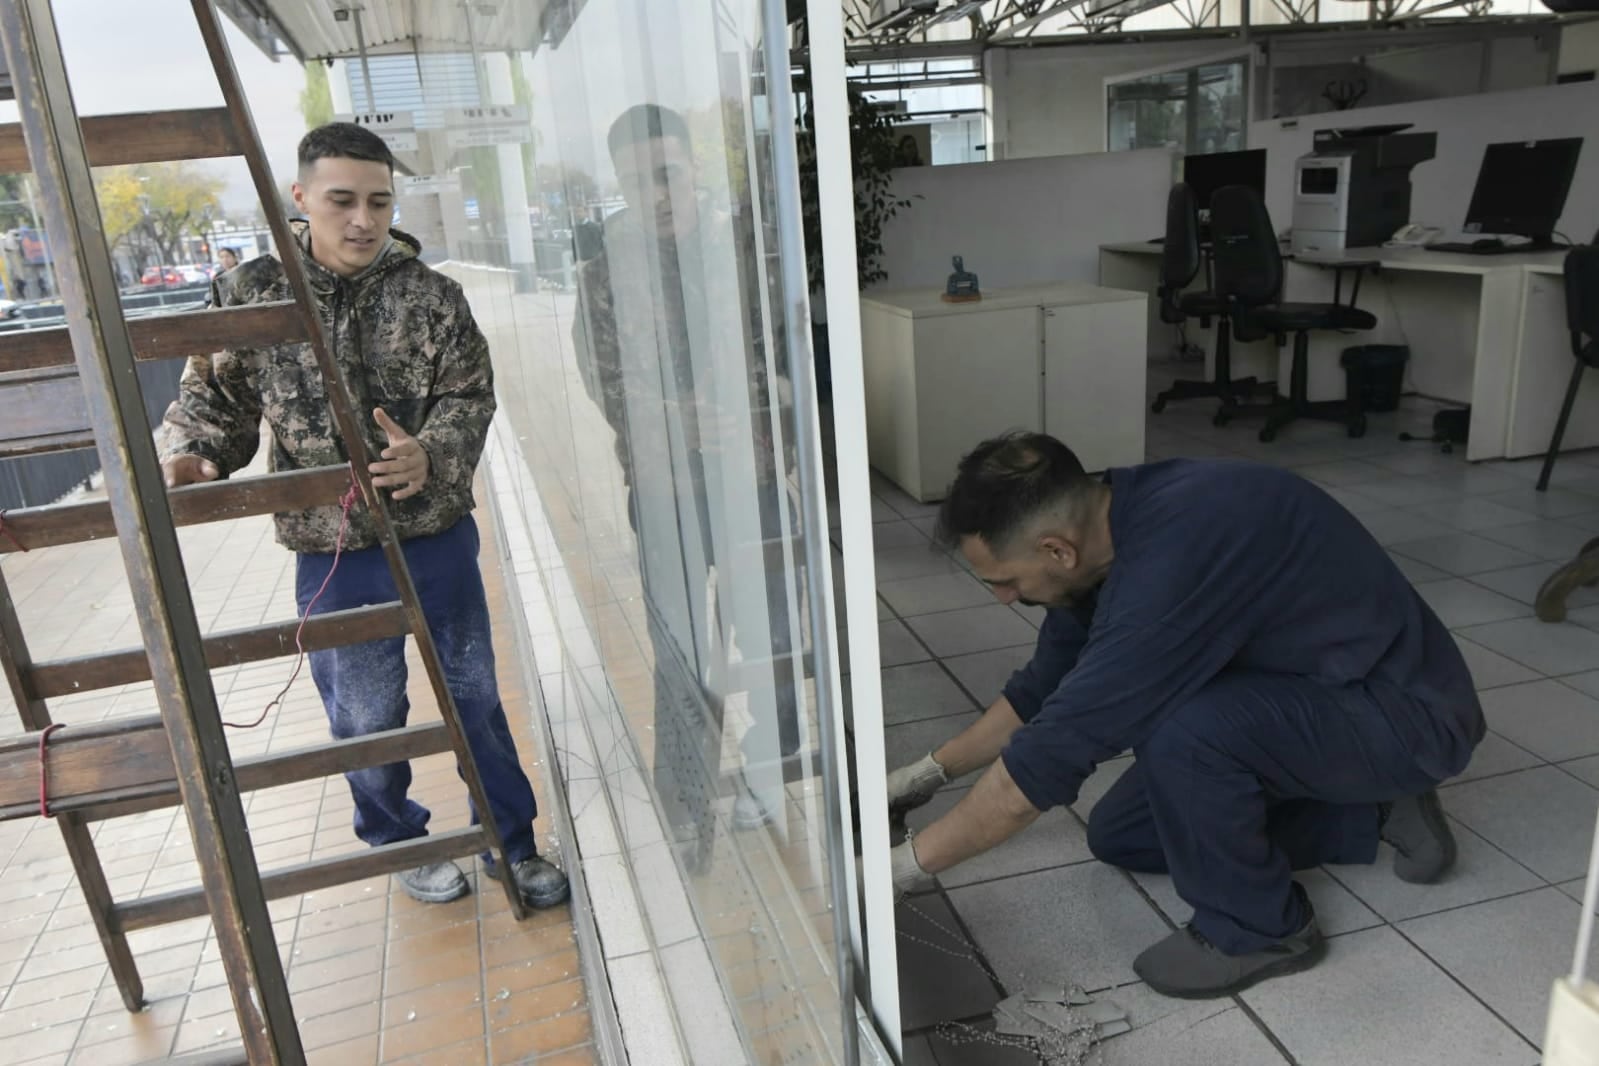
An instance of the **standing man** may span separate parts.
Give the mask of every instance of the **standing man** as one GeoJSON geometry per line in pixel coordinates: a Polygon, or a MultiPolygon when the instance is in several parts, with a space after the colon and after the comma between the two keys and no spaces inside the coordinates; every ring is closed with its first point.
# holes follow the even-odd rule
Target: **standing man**
{"type": "MultiPolygon", "coordinates": [[[[736,590],[764,603],[763,618],[744,617],[747,655],[787,657],[791,650],[788,573],[755,545],[729,544],[727,510],[756,504],[761,542],[779,542],[787,496],[772,432],[788,382],[769,379],[759,321],[759,291],[750,278],[757,255],[748,219],[717,210],[699,197],[690,133],[680,114],[646,103],[623,112],[608,132],[608,148],[627,207],[607,218],[592,257],[581,266],[574,343],[586,388],[613,430],[635,536],[654,663],[654,780],[674,825],[698,833],[702,847],[710,843],[711,801],[720,765],[723,697],[716,675],[725,652],[710,638],[729,629],[710,604],[726,612],[736,590]],[[738,414],[748,410],[751,430],[740,431],[738,414]]],[[[752,693],[753,724],[740,743],[747,764],[771,765],[799,750],[797,694],[793,681],[774,674],[772,694],[752,693]]],[[[735,791],[733,827],[757,829],[772,817],[744,776],[735,791]]]]}
{"type": "MultiPolygon", "coordinates": [[[[372,464],[373,485],[391,493],[390,509],[518,887],[530,906],[551,907],[568,898],[566,875],[537,854],[534,834],[535,798],[519,760],[498,693],[486,598],[479,569],[472,481],[495,407],[489,351],[459,285],[422,264],[415,239],[388,226],[393,213],[393,157],[379,136],[354,124],[332,123],[312,131],[300,142],[293,198],[306,220],[291,223],[334,356],[361,413],[370,413],[366,444],[382,459],[372,464]]],[[[277,471],[340,465],[350,461],[331,419],[327,389],[307,344],[291,343],[191,358],[164,424],[163,466],[169,487],[224,478],[251,462],[264,416],[272,432],[271,467],[277,471]]],[[[331,504],[276,516],[277,540],[298,555],[297,598],[303,613],[323,587],[316,614],[392,601],[397,595],[371,516],[362,509],[351,510],[344,554],[333,567],[342,512],[331,504]]],[[[337,739],[403,727],[408,713],[404,637],[311,653],[311,670],[337,739]]],[[[374,847],[425,836],[430,812],[406,796],[411,779],[409,762],[350,771],[357,836],[374,847]]],[[[279,261],[263,256],[214,280],[213,301],[221,307],[293,299],[279,261]]],[[[446,902],[469,892],[467,880],[455,862],[428,864],[397,875],[406,894],[425,902],[446,902]]]]}
{"type": "Polygon", "coordinates": [[[1019,833],[1049,807],[1073,803],[1094,766],[1131,748],[1136,760],[1091,812],[1087,840],[1098,859],[1135,871],[1170,872],[1178,894],[1196,910],[1189,925],[1139,954],[1133,968],[1156,992],[1184,998],[1220,997],[1314,964],[1326,949],[1308,898],[1290,872],[1326,863],[1371,863],[1381,838],[1396,846],[1395,874],[1415,884],[1437,881],[1455,860],[1455,845],[1434,788],[1464,769],[1486,729],[1470,674],[1450,634],[1360,522],[1313,484],[1281,469],[1238,462],[1176,460],[1117,470],[1093,480],[1065,444],[1042,434],[1017,434],[984,442],[963,459],[940,516],[941,533],[1002,602],[1048,607],[1034,656],[977,723],[887,781],[891,814],[924,804],[944,781],[989,768],[953,810],[893,852],[896,891],[925,889],[936,874],[1019,833]]]}

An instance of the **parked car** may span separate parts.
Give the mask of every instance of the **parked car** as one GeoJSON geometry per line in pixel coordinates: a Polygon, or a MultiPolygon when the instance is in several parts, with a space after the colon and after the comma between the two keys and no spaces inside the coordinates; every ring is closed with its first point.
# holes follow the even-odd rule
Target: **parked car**
{"type": "Polygon", "coordinates": [[[171,266],[158,266],[147,267],[140,279],[140,284],[146,287],[179,285],[183,283],[183,278],[179,268],[171,266]]]}

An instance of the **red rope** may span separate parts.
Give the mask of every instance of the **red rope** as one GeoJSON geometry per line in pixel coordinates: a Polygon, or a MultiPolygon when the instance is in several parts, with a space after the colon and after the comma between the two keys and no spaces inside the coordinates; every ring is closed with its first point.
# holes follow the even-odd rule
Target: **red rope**
{"type": "Polygon", "coordinates": [[[223,726],[238,729],[253,729],[263,723],[274,708],[279,707],[301,673],[306,654],[302,640],[304,628],[315,607],[326,591],[337,569],[345,543],[351,511],[360,494],[352,470],[352,483],[340,501],[342,513],[336,541],[333,563],[317,592],[309,602],[296,630],[295,640],[298,654],[293,672],[284,686],[253,722],[242,723],[223,720],[223,726]]]}
{"type": "Polygon", "coordinates": [[[39,759],[39,796],[40,816],[44,818],[54,818],[54,813],[49,809],[48,796],[48,780],[46,751],[49,738],[55,732],[63,727],[63,723],[55,723],[48,726],[41,732],[38,749],[39,759]]]}
{"type": "Polygon", "coordinates": [[[8,540],[21,552],[26,552],[30,550],[6,527],[5,518],[7,511],[4,509],[0,509],[0,535],[2,535],[8,540]]]}

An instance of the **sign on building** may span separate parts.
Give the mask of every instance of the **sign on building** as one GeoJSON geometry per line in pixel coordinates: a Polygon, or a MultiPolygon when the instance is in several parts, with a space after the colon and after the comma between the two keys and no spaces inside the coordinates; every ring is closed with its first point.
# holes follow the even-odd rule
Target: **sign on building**
{"type": "Polygon", "coordinates": [[[526,105],[494,105],[451,109],[446,114],[445,122],[449,148],[455,149],[529,143],[533,140],[529,109],[526,105]]]}
{"type": "Polygon", "coordinates": [[[407,176],[401,178],[401,191],[405,194],[449,193],[458,193],[461,188],[460,174],[448,173],[446,174],[407,176]]]}
{"type": "Polygon", "coordinates": [[[418,140],[415,130],[413,113],[397,111],[334,115],[335,121],[346,122],[367,127],[382,138],[391,152],[417,152],[418,140]]]}

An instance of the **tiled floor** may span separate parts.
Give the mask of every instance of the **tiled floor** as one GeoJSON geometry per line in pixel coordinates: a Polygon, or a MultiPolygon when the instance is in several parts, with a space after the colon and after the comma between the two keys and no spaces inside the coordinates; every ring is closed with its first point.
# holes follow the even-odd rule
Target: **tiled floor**
{"type": "MultiPolygon", "coordinates": [[[[1091,859],[1083,827],[1094,802],[1129,763],[1126,757],[1100,767],[1071,811],[1051,812],[1019,838],[943,876],[941,890],[900,909],[900,948],[908,1063],[923,1066],[1032,1062],[1031,1055],[983,1044],[954,1044],[936,1029],[945,1021],[982,1024],[997,997],[1034,983],[1076,983],[1109,993],[1139,1028],[1100,1046],[1105,1066],[1166,1063],[1529,1066],[1538,1061],[1550,982],[1569,967],[1581,885],[1599,801],[1599,592],[1578,591],[1571,622],[1551,627],[1534,619],[1531,602],[1543,577],[1599,531],[1599,453],[1564,456],[1547,496],[1533,493],[1534,462],[1470,464],[1425,445],[1397,443],[1399,429],[1426,430],[1431,408],[1412,402],[1399,415],[1378,417],[1365,440],[1348,440],[1337,427],[1299,424],[1264,446],[1247,423],[1212,429],[1209,404],[1189,402],[1149,420],[1148,457],[1232,455],[1289,466],[1326,486],[1367,524],[1457,636],[1478,685],[1492,731],[1468,771],[1442,791],[1461,847],[1459,866],[1442,884],[1419,888],[1394,879],[1386,852],[1374,867],[1331,867],[1301,876],[1333,941],[1326,961],[1308,972],[1263,984],[1233,999],[1195,1005],[1161,998],[1135,980],[1132,957],[1189,915],[1166,877],[1129,876],[1091,859]]],[[[1036,616],[995,605],[957,560],[928,542],[933,512],[874,475],[878,571],[890,766],[919,756],[967,723],[1030,654],[1036,616]]],[[[912,826],[948,810],[960,793],[948,789],[912,826]]]]}
{"type": "MultiPolygon", "coordinates": [[[[497,887],[447,905],[418,905],[380,878],[276,902],[271,907],[302,1037],[313,1064],[592,1064],[589,1011],[567,907],[514,922],[497,887]]],[[[135,1016],[123,1010],[55,826],[34,819],[0,824],[0,1061],[11,1066],[120,1066],[239,1041],[211,923],[198,919],[130,936],[150,1006],[135,1016]]],[[[118,547],[109,541],[4,557],[4,570],[36,659],[95,652],[138,642],[118,547]]],[[[184,549],[203,628],[234,628],[293,616],[292,557],[272,542],[268,519],[249,519],[183,530],[184,549]]],[[[251,794],[246,807],[258,859],[264,869],[359,848],[350,830],[351,803],[343,781],[333,778],[251,794]]],[[[166,810],[97,825],[96,841],[115,896],[123,899],[198,882],[188,831],[179,812],[166,810]]],[[[525,687],[488,518],[480,510],[484,570],[495,620],[501,688],[520,750],[547,811],[548,782],[531,728],[534,701],[525,687]]],[[[235,755],[302,746],[326,739],[326,720],[309,677],[303,673],[280,710],[257,730],[229,734],[235,755]]],[[[289,659],[214,673],[225,718],[253,718],[289,676],[289,659]]],[[[418,760],[412,795],[433,809],[435,829],[465,825],[465,801],[450,755],[418,760]]],[[[149,685],[52,703],[56,719],[70,725],[155,710],[149,685]]],[[[435,717],[419,665],[412,663],[414,721],[435,717]]],[[[0,733],[18,729],[10,698],[0,691],[0,733]]],[[[547,815],[536,824],[543,850],[551,852],[547,815]]],[[[462,863],[476,886],[478,867],[462,863]]]]}

